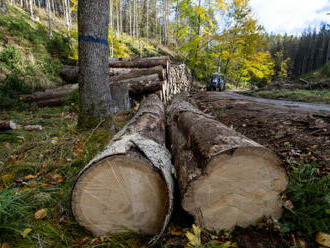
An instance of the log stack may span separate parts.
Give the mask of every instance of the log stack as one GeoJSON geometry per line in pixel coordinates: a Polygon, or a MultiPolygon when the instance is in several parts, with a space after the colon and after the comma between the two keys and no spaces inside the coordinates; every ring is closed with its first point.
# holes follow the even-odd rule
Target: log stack
{"type": "MultiPolygon", "coordinates": [[[[185,64],[171,64],[168,57],[152,57],[150,58],[128,59],[113,59],[109,61],[110,85],[119,86],[119,85],[127,87],[131,98],[140,99],[144,96],[154,93],[158,93],[164,103],[167,103],[175,95],[181,92],[190,90],[192,79],[191,73],[185,64]]],[[[35,103],[41,106],[58,105],[62,104],[70,92],[79,87],[78,84],[73,84],[78,81],[78,67],[74,66],[65,66],[60,74],[63,80],[71,84],[69,85],[47,90],[43,92],[37,92],[33,94],[20,96],[22,101],[29,103],[35,103]]]]}
{"type": "Polygon", "coordinates": [[[286,172],[279,159],[274,153],[261,145],[247,138],[193,107],[192,105],[177,96],[167,110],[167,120],[174,166],[177,171],[180,192],[183,208],[193,215],[197,224],[209,230],[218,231],[224,229],[230,229],[236,225],[245,227],[253,223],[259,218],[265,216],[280,217],[282,211],[280,194],[286,189],[288,182],[286,172]]]}
{"type": "Polygon", "coordinates": [[[151,242],[156,241],[164,231],[169,221],[173,206],[173,183],[171,175],[171,156],[165,146],[165,107],[157,95],[153,94],[143,101],[137,113],[127,124],[112,140],[105,149],[92,160],[80,173],[72,191],[72,208],[76,221],[97,236],[113,233],[128,232],[134,232],[142,234],[155,235],[151,242]]]}

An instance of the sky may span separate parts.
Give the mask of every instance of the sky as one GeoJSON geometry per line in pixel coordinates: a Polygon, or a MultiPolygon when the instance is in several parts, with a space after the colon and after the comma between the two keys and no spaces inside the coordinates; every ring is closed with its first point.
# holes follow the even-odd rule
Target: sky
{"type": "Polygon", "coordinates": [[[330,12],[330,0],[251,0],[250,4],[260,24],[264,26],[267,32],[279,33],[298,34],[308,27],[319,27],[320,23],[323,22],[330,24],[330,15],[326,15],[330,12]]]}

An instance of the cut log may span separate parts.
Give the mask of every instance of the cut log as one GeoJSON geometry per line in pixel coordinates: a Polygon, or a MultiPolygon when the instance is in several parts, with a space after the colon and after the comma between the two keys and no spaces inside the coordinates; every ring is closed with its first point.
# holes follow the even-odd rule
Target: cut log
{"type": "Polygon", "coordinates": [[[151,57],[149,58],[143,58],[126,60],[110,61],[109,62],[109,66],[113,68],[148,68],[156,66],[160,66],[159,65],[165,68],[166,68],[168,63],[169,63],[169,58],[167,57],[151,57]]]}
{"type": "Polygon", "coordinates": [[[164,231],[171,215],[173,204],[173,183],[171,175],[171,161],[170,154],[165,147],[165,116],[164,105],[156,95],[150,95],[141,105],[138,112],[112,140],[107,147],[88,164],[80,173],[72,191],[72,211],[79,224],[83,226],[97,236],[113,233],[134,232],[141,234],[155,235],[151,242],[156,241],[164,231]]]}
{"type": "Polygon", "coordinates": [[[62,101],[73,91],[78,88],[78,84],[69,84],[71,85],[67,85],[52,89],[49,89],[45,91],[41,92],[36,92],[32,94],[28,95],[21,95],[20,98],[22,101],[30,103],[34,102],[38,103],[39,102],[46,102],[52,99],[57,99],[56,103],[57,102],[61,101],[58,99],[62,99],[62,101]]]}
{"type": "MultiPolygon", "coordinates": [[[[158,73],[160,78],[164,80],[166,76],[166,72],[163,68],[162,66],[154,66],[156,67],[146,68],[109,68],[109,73],[111,77],[110,76],[110,81],[115,81],[147,75],[158,73]]],[[[79,70],[78,66],[64,66],[60,74],[63,80],[70,84],[74,84],[78,82],[78,76],[79,70]]]]}
{"type": "Polygon", "coordinates": [[[279,218],[282,212],[282,206],[280,194],[286,189],[288,182],[286,172],[277,156],[271,151],[257,143],[247,138],[200,111],[177,96],[167,110],[169,132],[174,165],[177,171],[180,192],[182,199],[182,205],[184,209],[193,215],[197,224],[207,229],[216,231],[224,229],[230,229],[236,225],[245,227],[256,221],[259,217],[268,216],[279,218]]]}
{"type": "Polygon", "coordinates": [[[162,99],[165,103],[171,100],[175,95],[180,93],[182,92],[189,91],[191,88],[192,80],[192,76],[190,71],[188,67],[184,64],[169,64],[167,70],[167,78],[164,82],[162,88],[162,99]]]}
{"type": "Polygon", "coordinates": [[[164,80],[166,77],[166,73],[162,66],[157,66],[146,69],[132,70],[131,71],[131,72],[124,74],[111,77],[110,78],[110,82],[115,82],[122,81],[128,79],[138,78],[144,76],[146,76],[154,74],[158,74],[160,80],[164,80]]]}
{"type": "Polygon", "coordinates": [[[17,129],[17,127],[16,123],[10,120],[0,120],[0,130],[6,130],[17,129]]]}
{"type": "Polygon", "coordinates": [[[79,67],[77,66],[71,66],[67,65],[63,67],[60,73],[61,78],[66,82],[70,84],[74,84],[78,82],[79,67]]]}
{"type": "Polygon", "coordinates": [[[110,89],[112,97],[112,100],[111,107],[113,110],[112,112],[116,113],[123,110],[128,110],[130,109],[130,105],[129,92],[127,86],[123,85],[110,85],[110,89]]]}
{"type": "Polygon", "coordinates": [[[136,78],[131,78],[119,81],[114,82],[112,81],[109,83],[112,85],[126,85],[128,88],[130,95],[138,95],[156,92],[162,88],[162,83],[159,79],[159,75],[157,74],[150,74],[152,75],[143,76],[136,78]]]}

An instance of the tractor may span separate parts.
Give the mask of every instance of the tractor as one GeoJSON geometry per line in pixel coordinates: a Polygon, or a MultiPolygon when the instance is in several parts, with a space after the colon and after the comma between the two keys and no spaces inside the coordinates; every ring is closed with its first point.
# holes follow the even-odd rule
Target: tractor
{"type": "Polygon", "coordinates": [[[218,88],[220,92],[225,90],[225,82],[224,77],[220,72],[221,61],[221,57],[220,56],[219,61],[218,72],[212,74],[210,81],[207,87],[207,91],[216,91],[218,88]]]}

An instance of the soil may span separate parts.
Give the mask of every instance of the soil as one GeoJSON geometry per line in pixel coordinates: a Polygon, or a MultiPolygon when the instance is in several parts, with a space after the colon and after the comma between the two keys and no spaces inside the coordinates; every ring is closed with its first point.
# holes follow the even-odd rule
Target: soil
{"type": "Polygon", "coordinates": [[[323,173],[330,172],[330,105],[323,105],[299,103],[294,103],[295,107],[290,107],[286,106],[286,101],[275,101],[278,105],[274,105],[274,100],[263,99],[243,96],[230,92],[201,92],[190,95],[189,100],[203,111],[212,115],[217,119],[227,125],[233,128],[249,138],[269,148],[277,153],[287,164],[291,164],[295,161],[300,162],[316,162],[321,165],[323,173]],[[325,111],[324,107],[329,108],[329,112],[325,111]]]}

